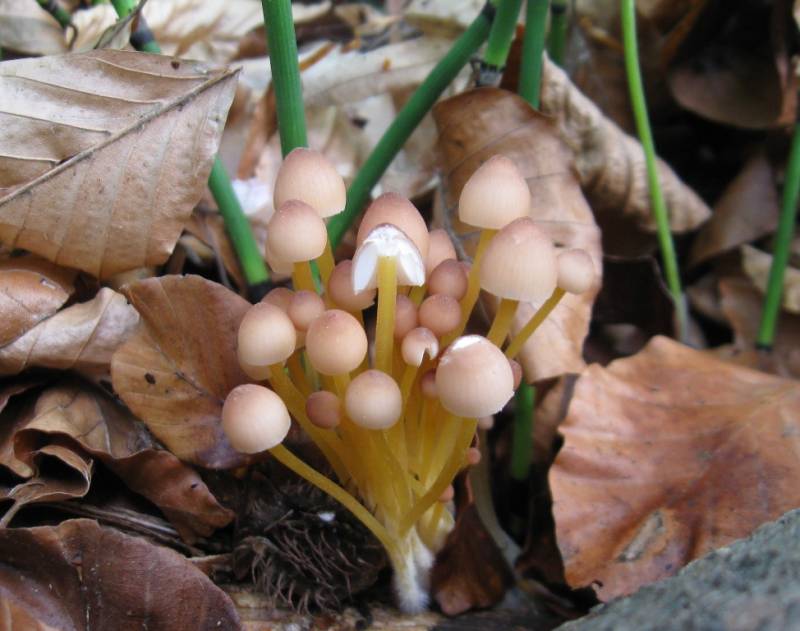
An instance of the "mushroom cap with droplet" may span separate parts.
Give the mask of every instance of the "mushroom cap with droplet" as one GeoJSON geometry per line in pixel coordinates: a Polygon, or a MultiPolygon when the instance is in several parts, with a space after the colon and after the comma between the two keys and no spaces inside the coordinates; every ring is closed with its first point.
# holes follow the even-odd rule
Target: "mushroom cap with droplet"
{"type": "Polygon", "coordinates": [[[278,207],[267,227],[267,244],[269,252],[276,260],[293,263],[308,261],[318,258],[324,251],[327,241],[327,231],[324,221],[311,206],[300,201],[294,200],[288,200],[278,207]]]}
{"type": "Polygon", "coordinates": [[[367,370],[354,378],[348,386],[345,396],[345,406],[348,416],[355,424],[370,429],[386,429],[395,424],[400,417],[402,410],[402,396],[398,385],[390,376],[380,370],[367,370]]]}
{"type": "Polygon", "coordinates": [[[323,375],[334,376],[349,373],[358,367],[366,355],[368,347],[366,333],[356,318],[344,310],[332,309],[325,312],[314,320],[306,333],[306,352],[313,367],[323,375]]]}
{"type": "Polygon", "coordinates": [[[516,219],[529,215],[531,202],[529,189],[525,180],[513,162],[505,156],[495,154],[471,175],[462,189],[458,206],[459,219],[466,224],[485,229],[500,229],[516,219]]]}
{"type": "Polygon", "coordinates": [[[245,314],[240,324],[237,337],[237,356],[244,371],[254,379],[265,379],[267,369],[270,365],[282,363],[294,352],[296,343],[296,334],[294,326],[286,313],[276,305],[266,302],[261,302],[252,306],[245,314]]]}
{"type": "Polygon", "coordinates": [[[274,448],[284,440],[291,426],[290,416],[282,399],[274,392],[264,387],[253,384],[243,384],[233,389],[226,398],[222,410],[222,428],[233,448],[240,453],[253,454],[274,448]]]}
{"type": "Polygon", "coordinates": [[[323,390],[310,394],[306,401],[305,409],[310,421],[316,426],[323,429],[332,429],[338,426],[341,420],[341,407],[339,399],[334,393],[323,390]]]}
{"type": "Polygon", "coordinates": [[[550,238],[529,218],[525,217],[514,221],[503,228],[496,234],[487,247],[479,269],[480,284],[481,288],[501,298],[538,303],[548,298],[556,286],[558,271],[555,248],[550,238]]]}
{"type": "Polygon", "coordinates": [[[323,300],[314,292],[306,290],[298,290],[293,296],[287,310],[287,314],[298,331],[306,331],[314,320],[322,314],[325,310],[325,305],[323,300]]]}
{"type": "Polygon", "coordinates": [[[589,254],[581,249],[569,249],[561,252],[557,257],[558,275],[557,285],[566,292],[574,294],[580,294],[591,288],[595,279],[595,272],[593,263],[589,254]]]}
{"type": "Polygon", "coordinates": [[[328,281],[328,294],[337,306],[349,312],[354,312],[366,309],[374,304],[377,289],[368,289],[357,293],[353,291],[352,278],[352,260],[346,259],[336,265],[328,281]]]}
{"type": "Polygon", "coordinates": [[[445,260],[457,260],[457,255],[454,246],[450,237],[444,229],[436,229],[429,232],[429,249],[425,261],[426,275],[430,275],[433,270],[445,260]]]}
{"type": "Polygon", "coordinates": [[[439,345],[436,336],[431,330],[424,327],[418,327],[407,333],[403,338],[401,346],[401,353],[405,363],[414,366],[420,366],[426,354],[430,359],[434,359],[438,355],[439,345]]]}
{"type": "Polygon", "coordinates": [[[319,152],[306,148],[295,148],[284,159],[279,169],[275,184],[273,200],[275,209],[290,200],[299,200],[310,206],[323,218],[337,214],[344,209],[346,202],[346,191],[344,181],[329,160],[319,152]]]}
{"type": "Polygon", "coordinates": [[[508,360],[502,352],[484,337],[476,335],[469,335],[456,339],[441,356],[436,372],[436,391],[443,407],[456,416],[468,418],[478,418],[498,413],[513,396],[513,375],[508,360]]]}
{"type": "Polygon", "coordinates": [[[423,260],[427,257],[429,246],[429,233],[425,221],[414,205],[407,199],[396,193],[385,193],[374,200],[365,212],[358,230],[356,240],[357,246],[361,245],[374,228],[382,224],[391,224],[400,229],[416,246],[423,260]]]}

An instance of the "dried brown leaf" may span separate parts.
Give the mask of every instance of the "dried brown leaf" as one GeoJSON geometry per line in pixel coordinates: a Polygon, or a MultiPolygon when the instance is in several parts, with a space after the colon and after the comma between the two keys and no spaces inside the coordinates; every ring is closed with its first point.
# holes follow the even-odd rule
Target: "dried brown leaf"
{"type": "MultiPolygon", "coordinates": [[[[756,287],[765,295],[773,260],[773,255],[746,244],[739,248],[742,256],[742,265],[745,273],[753,282],[756,287]]],[[[790,265],[785,268],[782,295],[782,306],[786,311],[796,314],[800,313],[800,270],[790,265]]]]}
{"type": "Polygon", "coordinates": [[[0,348],[22,335],[38,323],[54,314],[67,300],[74,290],[73,282],[76,275],[74,271],[59,267],[34,256],[21,256],[0,261],[0,311],[3,315],[0,325],[0,348]]]}
{"type": "Polygon", "coordinates": [[[5,128],[15,131],[0,140],[0,243],[29,250],[61,265],[78,268],[102,279],[133,268],[164,263],[192,210],[202,194],[235,87],[235,73],[192,62],[180,62],[163,56],[108,50],[70,55],[9,61],[0,65],[0,117],[5,128]]]}
{"type": "Polygon", "coordinates": [[[186,559],[170,549],[154,545],[141,538],[126,535],[87,519],[67,521],[55,527],[0,529],[0,609],[12,629],[65,629],[84,631],[91,629],[138,630],[143,628],[208,631],[222,629],[233,631],[243,629],[231,599],[186,559]]]}
{"type": "MultiPolygon", "coordinates": [[[[434,116],[440,131],[438,144],[442,159],[442,170],[445,181],[445,203],[447,210],[439,220],[471,248],[477,235],[474,229],[459,222],[455,212],[459,194],[468,177],[491,155],[501,154],[511,159],[527,179],[532,197],[531,217],[559,246],[584,248],[592,257],[599,276],[602,270],[599,230],[579,186],[572,163],[571,153],[561,140],[554,120],[539,113],[516,94],[493,88],[483,88],[464,93],[441,102],[434,108],[434,116]]],[[[520,356],[528,380],[533,381],[583,369],[582,348],[588,329],[592,305],[597,288],[579,296],[567,295],[537,332],[525,345],[520,356]]],[[[532,305],[520,305],[515,326],[520,328],[535,310],[532,305]]]]}
{"type": "Polygon", "coordinates": [[[31,55],[56,55],[67,51],[63,30],[56,20],[46,11],[36,3],[17,0],[0,0],[0,49],[31,55]]]}
{"type": "Polygon", "coordinates": [[[726,363],[662,337],[657,337],[638,355],[614,362],[607,368],[591,365],[578,380],[566,419],[559,428],[566,441],[549,474],[559,547],[564,558],[567,581],[573,586],[593,585],[602,600],[630,593],[643,585],[677,572],[683,565],[709,551],[738,539],[800,504],[800,490],[795,482],[800,472],[795,439],[800,431],[800,384],[726,363]]]}
{"type": "Polygon", "coordinates": [[[224,398],[234,387],[248,380],[239,367],[236,355],[236,337],[239,323],[249,307],[247,301],[222,286],[197,276],[165,276],[139,282],[127,287],[126,296],[142,317],[140,328],[114,355],[111,366],[114,389],[128,406],[171,451],[182,460],[213,468],[226,468],[240,465],[244,459],[232,449],[222,431],[220,417],[224,398]]]}
{"type": "Polygon", "coordinates": [[[102,288],[91,301],[73,305],[40,322],[21,336],[0,348],[0,375],[12,375],[33,367],[40,367],[64,370],[74,370],[96,380],[107,378],[112,354],[133,331],[138,320],[135,310],[130,307],[123,296],[107,288],[102,288]]]}

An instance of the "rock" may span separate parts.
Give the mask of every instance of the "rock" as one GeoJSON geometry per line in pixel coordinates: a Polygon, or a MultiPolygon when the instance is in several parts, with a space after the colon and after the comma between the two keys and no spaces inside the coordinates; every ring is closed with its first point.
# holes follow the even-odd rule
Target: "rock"
{"type": "Polygon", "coordinates": [[[748,538],[712,552],[688,565],[677,575],[641,589],[631,596],[619,599],[593,609],[585,618],[559,626],[558,631],[783,631],[800,629],[800,510],[793,510],[774,522],[764,525],[748,538]]]}

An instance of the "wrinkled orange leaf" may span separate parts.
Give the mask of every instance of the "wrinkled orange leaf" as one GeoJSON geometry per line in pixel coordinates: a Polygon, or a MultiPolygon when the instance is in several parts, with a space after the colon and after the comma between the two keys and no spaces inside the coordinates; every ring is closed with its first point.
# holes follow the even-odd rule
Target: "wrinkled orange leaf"
{"type": "Polygon", "coordinates": [[[630,358],[615,361],[607,368],[592,364],[579,378],[567,415],[560,428],[565,442],[550,472],[556,532],[570,586],[593,585],[602,600],[634,592],[638,587],[673,574],[693,559],[751,533],[757,527],[800,505],[800,460],[797,456],[797,437],[800,433],[800,384],[723,362],[663,337],[655,337],[643,351],[630,358]]]}
{"type": "Polygon", "coordinates": [[[11,629],[48,629],[137,631],[144,628],[207,631],[218,630],[235,631],[242,628],[238,615],[230,598],[185,558],[171,550],[99,525],[93,520],[80,519],[66,521],[55,527],[0,529],[0,612],[11,629]]]}
{"type": "Polygon", "coordinates": [[[27,249],[61,265],[78,268],[103,279],[126,270],[165,262],[187,219],[203,192],[235,86],[234,72],[143,53],[103,50],[87,53],[6,61],[0,67],[0,113],[4,128],[15,130],[0,141],[0,241],[9,247],[27,249]]]}
{"type": "Polygon", "coordinates": [[[107,288],[102,288],[91,301],[73,305],[40,322],[26,333],[0,348],[0,375],[12,375],[34,366],[64,370],[75,370],[95,379],[107,378],[111,356],[116,348],[131,334],[138,320],[138,315],[127,303],[123,296],[107,288]]]}
{"type": "Polygon", "coordinates": [[[164,276],[135,283],[126,287],[125,294],[142,317],[140,328],[114,355],[111,368],[114,389],[130,408],[173,453],[183,460],[211,468],[226,468],[240,465],[244,459],[232,449],[222,431],[220,417],[224,398],[234,387],[248,380],[239,367],[236,355],[236,339],[239,322],[250,305],[247,301],[220,285],[197,276],[164,276]]]}
{"type": "MultiPolygon", "coordinates": [[[[532,197],[531,215],[558,246],[586,249],[592,257],[599,277],[602,271],[600,233],[578,183],[569,148],[560,140],[554,119],[544,116],[515,94],[494,88],[483,88],[466,92],[439,103],[433,110],[440,134],[439,141],[445,187],[446,211],[440,219],[446,228],[473,247],[478,232],[459,221],[456,214],[457,201],[462,187],[471,174],[492,155],[501,154],[511,159],[527,179],[532,197]]],[[[592,304],[600,283],[594,289],[579,296],[567,295],[536,333],[525,345],[520,356],[528,380],[533,381],[582,370],[582,346],[588,330],[592,304]]],[[[515,327],[520,328],[533,312],[533,306],[520,305],[515,327]]]]}

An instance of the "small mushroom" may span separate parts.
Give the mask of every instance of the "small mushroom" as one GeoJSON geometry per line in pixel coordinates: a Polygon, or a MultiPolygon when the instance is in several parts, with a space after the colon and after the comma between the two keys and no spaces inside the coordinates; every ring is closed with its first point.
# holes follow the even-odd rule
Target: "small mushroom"
{"type": "Polygon", "coordinates": [[[270,389],[254,384],[244,384],[236,387],[226,397],[222,411],[222,428],[232,447],[240,453],[254,454],[273,449],[284,440],[291,426],[290,416],[282,399],[270,389]]]}
{"type": "Polygon", "coordinates": [[[365,331],[354,317],[345,311],[333,309],[325,312],[313,321],[306,334],[306,352],[313,367],[321,374],[331,376],[345,375],[356,369],[360,365],[367,353],[368,344],[365,331]]]}
{"type": "Polygon", "coordinates": [[[429,235],[426,223],[419,212],[409,200],[396,193],[385,193],[374,200],[366,210],[360,224],[356,239],[357,247],[361,245],[376,227],[383,224],[390,224],[401,230],[414,243],[423,259],[427,256],[429,248],[429,235]]]}
{"type": "Polygon", "coordinates": [[[367,370],[353,379],[346,390],[345,405],[348,417],[357,425],[370,429],[387,429],[397,422],[402,412],[403,402],[399,386],[390,376],[380,370],[367,370]]]}
{"type": "Polygon", "coordinates": [[[262,380],[269,376],[270,366],[283,363],[294,352],[296,344],[296,331],[288,315],[279,307],[267,302],[261,302],[254,305],[247,311],[240,324],[238,334],[237,355],[241,366],[245,373],[253,379],[262,380]]]}
{"type": "Polygon", "coordinates": [[[346,191],[344,181],[329,160],[319,152],[306,148],[294,148],[284,159],[279,168],[275,184],[273,202],[276,209],[291,200],[298,200],[313,208],[323,219],[339,213],[344,209],[346,202],[346,191]]]}
{"type": "Polygon", "coordinates": [[[338,397],[334,394],[324,390],[312,393],[306,400],[306,412],[311,422],[317,427],[324,429],[332,429],[338,426],[341,421],[341,405],[338,397]]]}

